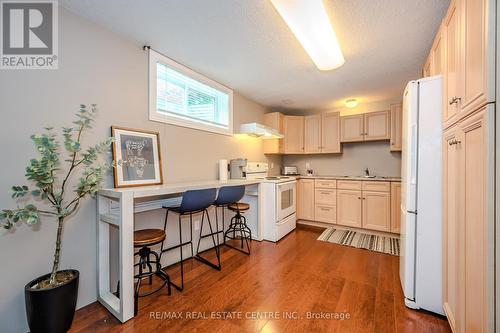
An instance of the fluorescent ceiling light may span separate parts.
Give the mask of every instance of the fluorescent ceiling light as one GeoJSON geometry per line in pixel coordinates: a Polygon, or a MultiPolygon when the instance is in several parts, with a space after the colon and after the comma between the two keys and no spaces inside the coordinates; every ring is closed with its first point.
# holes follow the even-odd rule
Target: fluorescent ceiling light
{"type": "Polygon", "coordinates": [[[356,107],[359,103],[357,99],[349,99],[345,101],[345,106],[348,108],[352,108],[356,107]]]}
{"type": "Polygon", "coordinates": [[[341,49],[325,8],[322,0],[270,0],[281,16],[287,24],[315,64],[320,70],[331,70],[339,67],[344,64],[344,58],[341,49]]]}

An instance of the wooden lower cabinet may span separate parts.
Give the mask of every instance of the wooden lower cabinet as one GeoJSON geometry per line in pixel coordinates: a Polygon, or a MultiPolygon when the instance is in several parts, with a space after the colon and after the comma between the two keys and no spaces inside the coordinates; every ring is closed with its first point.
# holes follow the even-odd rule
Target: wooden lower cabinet
{"type": "Polygon", "coordinates": [[[459,173],[460,160],[458,147],[456,143],[459,139],[458,125],[444,133],[443,152],[443,187],[444,191],[443,222],[443,268],[444,282],[443,295],[444,309],[453,332],[458,333],[456,320],[458,313],[459,300],[458,299],[459,259],[462,255],[460,253],[462,249],[459,245],[459,222],[458,215],[459,173]]]}
{"type": "Polygon", "coordinates": [[[334,206],[330,206],[318,204],[316,204],[315,207],[315,221],[327,223],[336,223],[336,207],[334,206]]]}
{"type": "Polygon", "coordinates": [[[361,191],[346,190],[338,189],[337,192],[337,224],[354,227],[360,228],[362,227],[361,198],[361,191]]]}
{"type": "Polygon", "coordinates": [[[464,119],[447,131],[444,136],[444,249],[444,308],[454,333],[483,332],[492,331],[493,318],[491,318],[493,305],[489,296],[493,294],[493,274],[490,266],[493,261],[492,240],[489,236],[493,230],[488,202],[489,198],[488,179],[489,161],[488,150],[488,128],[487,113],[484,108],[476,114],[464,119]]]}
{"type": "Polygon", "coordinates": [[[297,219],[336,224],[344,226],[387,232],[399,233],[400,218],[401,182],[379,181],[374,181],[318,179],[299,179],[298,184],[297,219]]]}
{"type": "Polygon", "coordinates": [[[401,182],[391,182],[391,226],[390,231],[393,233],[400,233],[401,215],[401,208],[400,210],[401,202],[401,182]]]}
{"type": "Polygon", "coordinates": [[[297,205],[297,218],[307,220],[314,220],[315,212],[314,192],[315,192],[315,179],[299,179],[297,183],[297,198],[298,196],[297,205]]]}
{"type": "Polygon", "coordinates": [[[390,192],[377,192],[363,191],[362,196],[362,228],[388,232],[390,231],[391,201],[390,192]]]}

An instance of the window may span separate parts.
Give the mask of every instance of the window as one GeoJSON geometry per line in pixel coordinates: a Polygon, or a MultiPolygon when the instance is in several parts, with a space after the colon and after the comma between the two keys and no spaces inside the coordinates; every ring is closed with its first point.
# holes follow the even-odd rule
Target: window
{"type": "Polygon", "coordinates": [[[232,90],[156,52],[149,50],[149,75],[150,79],[149,90],[149,114],[150,120],[228,135],[233,135],[232,90]]]}

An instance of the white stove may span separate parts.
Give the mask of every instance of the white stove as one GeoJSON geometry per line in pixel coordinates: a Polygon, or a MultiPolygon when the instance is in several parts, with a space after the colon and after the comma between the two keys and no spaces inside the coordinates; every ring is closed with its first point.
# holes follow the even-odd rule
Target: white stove
{"type": "Polygon", "coordinates": [[[268,176],[268,164],[265,162],[248,162],[246,168],[246,179],[252,179],[261,180],[261,192],[262,197],[260,201],[263,215],[263,239],[276,242],[295,229],[296,225],[296,178],[288,176],[268,176]]]}

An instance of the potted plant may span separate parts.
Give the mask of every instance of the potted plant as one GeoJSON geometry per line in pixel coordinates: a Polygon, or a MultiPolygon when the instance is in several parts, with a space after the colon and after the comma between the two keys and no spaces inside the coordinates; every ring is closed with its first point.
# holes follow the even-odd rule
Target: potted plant
{"type": "Polygon", "coordinates": [[[96,112],[95,104],[89,110],[85,105],[81,105],[72,126],[62,128],[62,147],[52,127],[45,128],[45,133],[31,136],[39,156],[30,160],[25,176],[33,185],[12,186],[12,197],[18,201],[18,207],[14,209],[5,209],[0,212],[0,219],[5,229],[11,229],[17,222],[24,222],[30,225],[36,224],[42,214],[53,218],[57,224],[54,259],[51,272],[33,280],[25,286],[25,297],[27,317],[31,332],[67,332],[71,326],[75,310],[78,290],[79,272],[75,270],[59,270],[64,224],[77,210],[82,200],[89,195],[94,196],[100,188],[104,175],[112,165],[108,163],[99,163],[98,159],[101,154],[108,151],[113,139],[109,138],[93,146],[83,149],[81,143],[84,133],[91,128],[96,112]],[[79,171],[79,180],[75,183],[73,177],[79,171]]]}

